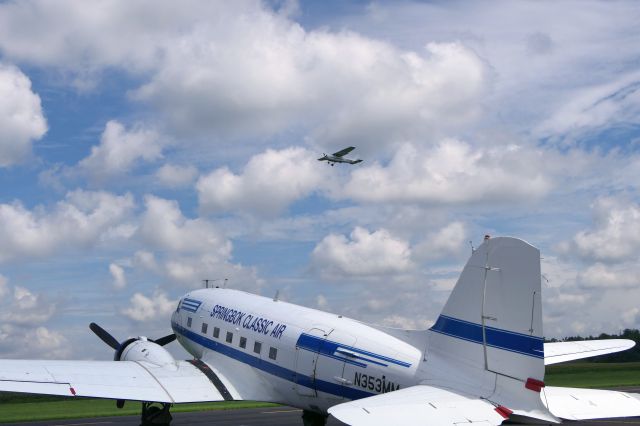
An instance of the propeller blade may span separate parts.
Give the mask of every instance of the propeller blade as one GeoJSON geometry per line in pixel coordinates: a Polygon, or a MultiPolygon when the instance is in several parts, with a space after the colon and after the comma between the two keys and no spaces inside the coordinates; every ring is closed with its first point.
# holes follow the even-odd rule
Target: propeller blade
{"type": "Polygon", "coordinates": [[[165,336],[158,339],[154,340],[154,343],[159,344],[157,345],[163,346],[174,341],[176,339],[176,335],[175,334],[172,334],[165,336]]]}
{"type": "Polygon", "coordinates": [[[110,334],[105,330],[95,323],[92,322],[89,327],[100,339],[115,350],[116,350],[120,347],[120,343],[110,334]]]}

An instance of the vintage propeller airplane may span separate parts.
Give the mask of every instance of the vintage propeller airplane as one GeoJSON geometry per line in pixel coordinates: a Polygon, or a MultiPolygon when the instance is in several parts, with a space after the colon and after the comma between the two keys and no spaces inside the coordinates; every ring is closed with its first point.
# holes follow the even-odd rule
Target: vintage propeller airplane
{"type": "Polygon", "coordinates": [[[371,325],[337,315],[235,290],[223,288],[205,288],[189,292],[180,301],[170,321],[174,334],[155,340],[139,337],[120,342],[95,323],[90,328],[115,351],[114,361],[0,360],[0,391],[4,391],[115,399],[120,408],[126,400],[143,401],[142,424],[169,424],[171,404],[206,401],[249,400],[275,402],[302,408],[304,425],[324,425],[329,414],[350,425],[497,425],[507,419],[528,423],[640,415],[640,396],[624,392],[544,386],[545,365],[610,353],[632,348],[634,342],[622,339],[555,343],[543,343],[540,256],[539,250],[518,238],[502,237],[486,239],[472,254],[434,326],[427,330],[403,330],[371,325]],[[176,361],[163,347],[175,337],[194,359],[176,361]]]}
{"type": "Polygon", "coordinates": [[[319,158],[318,161],[327,161],[332,167],[336,163],[340,163],[357,164],[364,161],[360,159],[354,160],[344,158],[345,155],[349,153],[355,149],[355,147],[348,147],[335,153],[330,155],[324,154],[323,153],[323,157],[319,158]]]}

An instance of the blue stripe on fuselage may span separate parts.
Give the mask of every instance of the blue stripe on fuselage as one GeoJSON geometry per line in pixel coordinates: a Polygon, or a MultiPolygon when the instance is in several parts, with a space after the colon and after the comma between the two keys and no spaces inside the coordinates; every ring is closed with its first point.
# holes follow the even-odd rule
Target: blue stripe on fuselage
{"type": "Polygon", "coordinates": [[[347,387],[340,384],[325,381],[317,379],[314,380],[310,377],[280,366],[276,364],[259,358],[247,353],[208,338],[183,327],[172,321],[172,327],[175,333],[179,334],[192,341],[200,345],[255,368],[275,376],[294,383],[303,386],[322,392],[331,394],[354,400],[363,398],[376,395],[362,390],[347,387]]]}
{"type": "MultiPolygon", "coordinates": [[[[375,360],[384,361],[408,368],[412,364],[384,356],[329,340],[319,337],[303,333],[300,336],[297,342],[297,346],[310,351],[319,353],[324,356],[334,357],[339,348],[345,349],[354,353],[353,358],[386,367],[388,365],[375,360]],[[368,358],[374,358],[373,360],[368,358]]],[[[347,358],[340,358],[350,363],[356,363],[355,361],[351,361],[347,358]]],[[[338,353],[343,356],[347,357],[350,355],[346,355],[338,353]]]]}
{"type": "MultiPolygon", "coordinates": [[[[488,346],[521,354],[537,358],[544,358],[544,352],[543,339],[539,337],[514,332],[491,327],[485,327],[486,333],[486,341],[488,346]]],[[[479,344],[483,344],[483,338],[482,325],[450,317],[441,314],[431,330],[438,333],[479,344]]]]}

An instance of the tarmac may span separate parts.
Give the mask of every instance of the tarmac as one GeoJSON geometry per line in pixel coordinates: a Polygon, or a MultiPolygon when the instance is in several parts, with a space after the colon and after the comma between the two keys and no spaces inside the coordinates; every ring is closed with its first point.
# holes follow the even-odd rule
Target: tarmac
{"type": "MultiPolygon", "coordinates": [[[[223,426],[302,426],[302,410],[285,406],[269,408],[238,409],[180,413],[172,413],[173,417],[172,426],[208,425],[223,426]]],[[[108,417],[81,419],[55,420],[32,422],[10,423],[0,423],[3,426],[140,426],[140,416],[120,416],[118,417],[108,417]]],[[[622,418],[582,421],[566,421],[563,423],[572,426],[640,426],[640,417],[622,418]]],[[[330,416],[326,426],[346,425],[330,416]]],[[[628,387],[626,388],[617,388],[617,390],[640,393],[640,387],[628,387]]]]}
{"type": "MultiPolygon", "coordinates": [[[[221,410],[201,412],[179,413],[173,413],[173,419],[172,426],[207,425],[224,426],[302,426],[301,415],[303,411],[290,407],[282,407],[247,409],[221,410]]],[[[35,422],[3,423],[2,426],[138,426],[140,421],[139,416],[124,416],[120,417],[110,417],[83,419],[55,420],[35,422]]],[[[599,420],[564,422],[571,426],[640,426],[640,416],[630,418],[623,418],[599,420]]],[[[330,417],[327,426],[337,426],[346,424],[330,417]]]]}

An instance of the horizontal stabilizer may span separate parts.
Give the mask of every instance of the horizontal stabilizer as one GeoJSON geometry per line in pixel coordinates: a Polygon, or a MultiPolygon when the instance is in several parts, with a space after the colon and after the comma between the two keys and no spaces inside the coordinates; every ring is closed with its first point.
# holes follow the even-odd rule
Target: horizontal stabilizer
{"type": "Polygon", "coordinates": [[[621,392],[603,390],[554,387],[549,386],[543,389],[548,408],[555,416],[569,420],[581,420],[601,418],[640,416],[640,399],[637,395],[621,392]]]}
{"type": "Polygon", "coordinates": [[[605,340],[591,340],[567,342],[544,343],[544,361],[545,365],[555,364],[580,359],[613,353],[627,350],[635,346],[635,342],[631,340],[621,339],[609,339],[605,340]]]}
{"type": "Polygon", "coordinates": [[[511,412],[507,408],[495,406],[483,399],[435,387],[423,385],[419,385],[392,392],[337,405],[328,410],[331,415],[343,422],[353,426],[421,425],[438,426],[452,426],[462,424],[469,425],[500,425],[508,416],[511,412]]]}

